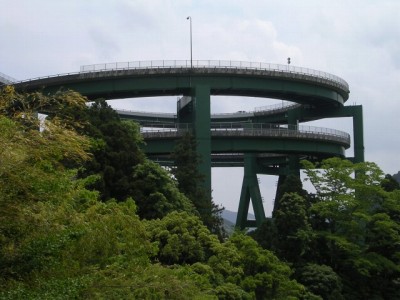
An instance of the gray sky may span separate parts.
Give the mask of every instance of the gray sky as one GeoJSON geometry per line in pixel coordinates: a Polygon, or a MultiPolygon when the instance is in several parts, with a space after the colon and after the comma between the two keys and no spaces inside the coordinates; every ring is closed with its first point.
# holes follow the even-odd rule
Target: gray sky
{"type": "MultiPolygon", "coordinates": [[[[349,83],[351,92],[348,104],[362,104],[364,109],[365,156],[367,160],[375,162],[387,173],[393,174],[400,170],[400,144],[399,131],[400,97],[398,92],[400,85],[400,0],[282,0],[278,1],[268,0],[108,0],[0,0],[0,72],[18,79],[23,79],[78,71],[81,65],[120,61],[189,59],[189,21],[185,18],[190,15],[193,21],[193,59],[236,60],[285,64],[287,57],[291,57],[292,65],[320,70],[340,76],[349,83]]],[[[215,169],[213,173],[214,201],[236,211],[240,193],[242,171],[238,169],[215,169]]],[[[216,97],[212,99],[212,112],[233,112],[273,104],[272,100],[216,97]]],[[[166,99],[157,99],[142,101],[117,101],[114,106],[140,110],[172,112],[176,105],[174,97],[166,99]]],[[[272,176],[260,176],[267,212],[273,206],[271,201],[277,179],[272,176]]],[[[336,119],[311,125],[351,131],[351,120],[336,119]]]]}

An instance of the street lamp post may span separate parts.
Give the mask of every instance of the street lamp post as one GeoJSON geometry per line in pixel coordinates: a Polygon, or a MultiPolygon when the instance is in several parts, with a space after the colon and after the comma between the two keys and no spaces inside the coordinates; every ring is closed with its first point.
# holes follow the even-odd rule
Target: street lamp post
{"type": "Polygon", "coordinates": [[[190,54],[191,70],[193,67],[192,52],[192,18],[193,17],[189,16],[188,15],[187,20],[190,20],[190,54]]]}

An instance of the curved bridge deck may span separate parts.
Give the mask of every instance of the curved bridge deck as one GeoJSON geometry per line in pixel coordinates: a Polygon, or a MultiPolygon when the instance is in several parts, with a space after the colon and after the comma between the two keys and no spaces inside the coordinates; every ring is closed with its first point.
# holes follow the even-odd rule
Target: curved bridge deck
{"type": "MultiPolygon", "coordinates": [[[[342,131],[326,128],[307,126],[284,125],[268,124],[246,123],[215,123],[211,125],[211,136],[227,136],[236,137],[240,136],[255,137],[267,137],[271,138],[278,137],[299,139],[322,140],[338,143],[340,143],[347,148],[350,147],[350,135],[347,133],[342,131]]],[[[191,133],[191,124],[148,124],[140,130],[145,139],[179,137],[190,131],[191,133]]]]}
{"type": "MultiPolygon", "coordinates": [[[[212,153],[232,153],[239,152],[280,153],[291,152],[289,153],[332,155],[344,156],[344,150],[350,147],[350,137],[347,133],[336,130],[324,128],[305,126],[294,126],[270,124],[240,123],[213,123],[211,126],[211,147],[212,153]]],[[[159,124],[147,124],[141,130],[144,138],[147,144],[146,148],[146,152],[150,154],[164,154],[172,152],[176,141],[185,134],[192,131],[192,126],[189,124],[159,124]]]]}
{"type": "Polygon", "coordinates": [[[193,68],[187,60],[175,60],[171,61],[156,61],[101,64],[81,67],[81,72],[70,73],[32,79],[13,83],[18,89],[36,90],[44,86],[50,91],[62,87],[75,90],[92,99],[103,97],[109,99],[171,95],[185,95],[189,94],[191,86],[197,84],[208,85],[212,95],[231,95],[285,99],[296,102],[317,105],[342,105],[348,99],[349,87],[346,81],[335,75],[306,68],[274,64],[263,63],[207,60],[201,61],[193,61],[193,68]]]}
{"type": "MultiPolygon", "coordinates": [[[[250,120],[256,117],[261,117],[281,114],[286,112],[291,109],[297,108],[301,106],[300,104],[290,102],[286,101],[282,101],[282,103],[265,106],[256,108],[254,111],[240,111],[232,113],[219,113],[211,114],[211,122],[241,122],[250,120]]],[[[156,122],[173,123],[177,123],[177,113],[154,112],[136,111],[132,110],[120,109],[116,109],[116,111],[120,117],[127,119],[132,119],[139,123],[146,122],[156,122]]]]}

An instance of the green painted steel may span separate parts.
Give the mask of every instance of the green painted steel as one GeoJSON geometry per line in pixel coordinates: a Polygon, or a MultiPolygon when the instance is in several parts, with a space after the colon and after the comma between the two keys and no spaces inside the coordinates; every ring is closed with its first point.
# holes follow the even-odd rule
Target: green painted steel
{"type": "MultiPolygon", "coordinates": [[[[79,73],[60,75],[14,83],[17,89],[28,91],[42,90],[49,93],[56,92],[61,88],[75,90],[92,100],[98,98],[112,99],[160,96],[186,96],[191,98],[186,107],[180,107],[178,102],[176,114],[139,113],[119,112],[123,117],[134,119],[141,123],[153,122],[176,124],[189,123],[194,133],[201,162],[198,169],[205,177],[204,187],[211,192],[211,166],[244,166],[244,174],[237,224],[241,228],[261,225],[265,217],[261,196],[256,174],[278,174],[280,183],[290,173],[299,174],[299,160],[304,158],[316,161],[333,156],[345,157],[345,149],[350,146],[347,142],[331,139],[311,138],[307,136],[241,136],[235,133],[228,136],[216,136],[212,131],[212,123],[235,122],[284,124],[291,126],[308,121],[326,118],[351,117],[353,121],[354,145],[354,162],[364,161],[363,120],[361,106],[343,106],[349,96],[348,86],[345,81],[333,75],[317,71],[289,66],[273,66],[269,64],[220,61],[195,61],[191,69],[186,61],[160,61],[158,62],[139,62],[107,64],[82,67],[79,73]],[[210,100],[212,95],[225,95],[282,99],[301,104],[272,112],[255,112],[248,114],[235,114],[223,116],[210,116],[210,100]],[[250,199],[255,210],[256,220],[247,220],[250,199]]],[[[172,164],[169,156],[178,140],[177,136],[160,135],[146,138],[145,150],[148,155],[163,164],[172,164]]]]}
{"type": "Polygon", "coordinates": [[[194,107],[193,111],[194,127],[194,132],[196,140],[197,152],[200,158],[199,169],[200,173],[204,175],[204,187],[209,194],[211,199],[211,194],[212,190],[211,183],[211,133],[210,128],[211,122],[210,113],[211,115],[210,96],[210,86],[197,84],[193,89],[192,87],[191,95],[194,107]]]}
{"type": "MultiPolygon", "coordinates": [[[[316,140],[307,140],[289,139],[285,137],[279,137],[272,139],[271,138],[267,139],[262,136],[249,137],[235,136],[233,135],[228,137],[224,136],[212,137],[210,147],[211,145],[210,153],[277,153],[286,154],[290,153],[295,154],[314,155],[326,157],[333,156],[345,157],[345,147],[339,143],[333,143],[332,141],[316,140]]],[[[146,144],[144,147],[145,152],[151,155],[168,154],[172,152],[176,144],[179,140],[179,137],[173,136],[163,138],[161,134],[158,138],[145,138],[146,144]]],[[[199,140],[200,144],[204,142],[204,140],[199,140]]]]}
{"type": "Polygon", "coordinates": [[[265,214],[264,210],[262,197],[260,191],[256,170],[257,168],[257,162],[256,158],[254,154],[245,154],[244,159],[244,175],[240,199],[239,206],[236,223],[236,227],[243,228],[254,225],[252,221],[247,219],[248,215],[250,201],[251,199],[253,207],[255,218],[256,226],[260,226],[265,219],[265,214]]]}
{"type": "Polygon", "coordinates": [[[194,69],[162,70],[155,72],[102,72],[93,74],[88,73],[59,76],[27,81],[15,84],[16,88],[29,91],[43,88],[47,92],[55,92],[60,88],[76,90],[90,99],[101,98],[110,99],[176,95],[190,95],[193,86],[200,85],[210,86],[210,95],[228,95],[285,99],[300,103],[317,105],[340,106],[348,99],[349,91],[334,84],[315,78],[311,78],[297,74],[274,73],[266,75],[246,70],[226,70],[222,72],[211,69],[205,73],[203,69],[194,69]]]}
{"type": "Polygon", "coordinates": [[[348,117],[352,118],[353,122],[354,151],[354,157],[348,158],[355,162],[364,162],[364,145],[363,122],[363,110],[361,105],[354,105],[352,106],[345,106],[336,108],[326,109],[306,109],[302,108],[298,110],[299,120],[304,121],[315,120],[327,118],[339,118],[348,117]]]}

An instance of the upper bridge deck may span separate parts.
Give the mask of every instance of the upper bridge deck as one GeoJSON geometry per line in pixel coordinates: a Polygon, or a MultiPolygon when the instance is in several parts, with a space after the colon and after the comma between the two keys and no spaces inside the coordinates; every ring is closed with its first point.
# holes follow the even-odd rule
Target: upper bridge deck
{"type": "Polygon", "coordinates": [[[102,97],[108,99],[177,95],[188,95],[192,86],[205,85],[209,87],[211,95],[228,95],[273,98],[320,106],[342,106],[349,96],[349,87],[346,81],[336,75],[306,68],[268,63],[213,60],[196,60],[192,62],[185,60],[160,60],[152,61],[122,62],[82,66],[79,72],[62,74],[14,82],[15,88],[23,90],[36,90],[42,88],[51,92],[61,88],[76,90],[91,99],[102,97]]]}

